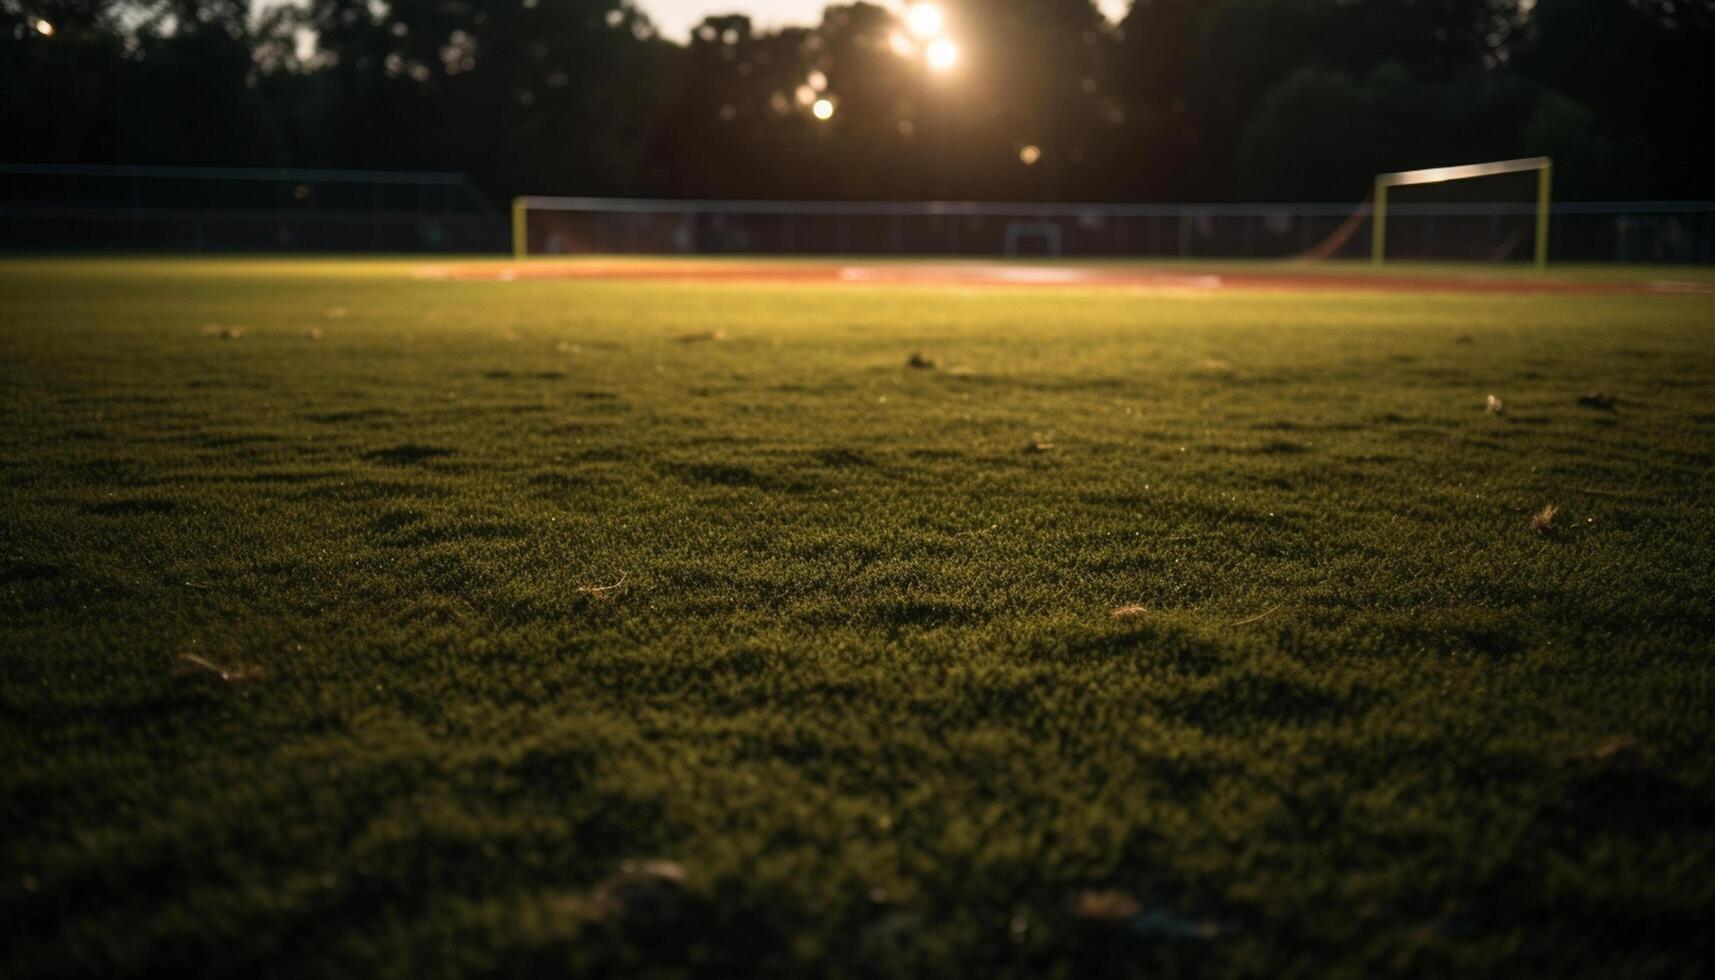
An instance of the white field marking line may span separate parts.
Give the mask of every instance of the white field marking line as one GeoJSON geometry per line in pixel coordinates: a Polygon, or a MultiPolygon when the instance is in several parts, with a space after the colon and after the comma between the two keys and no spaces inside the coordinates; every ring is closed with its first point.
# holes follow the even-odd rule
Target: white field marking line
{"type": "Polygon", "coordinates": [[[1009,283],[1036,284],[1045,283],[1058,284],[1087,281],[1093,277],[1087,270],[1072,268],[1018,266],[998,266],[980,269],[978,274],[1009,283]]]}
{"type": "Polygon", "coordinates": [[[1087,269],[977,264],[961,264],[897,266],[893,267],[857,266],[841,266],[838,275],[839,280],[851,282],[910,282],[919,281],[938,282],[949,279],[966,279],[1028,284],[1061,284],[1090,281],[1093,277],[1087,269]]]}
{"type": "Polygon", "coordinates": [[[1658,280],[1649,282],[1649,288],[1655,291],[1698,294],[1705,293],[1715,293],[1715,286],[1702,283],[1658,280]]]}
{"type": "Polygon", "coordinates": [[[1087,268],[1075,268],[988,264],[960,264],[940,266],[878,267],[872,266],[842,266],[838,273],[839,280],[849,282],[905,282],[922,281],[937,282],[951,278],[1028,285],[1094,284],[1166,290],[1171,289],[1200,290],[1217,289],[1225,285],[1222,277],[1215,275],[1152,275],[1135,279],[1105,275],[1087,268]]]}
{"type": "Polygon", "coordinates": [[[1175,288],[1204,290],[1222,288],[1224,284],[1223,277],[1216,275],[1201,275],[1197,276],[1161,276],[1159,281],[1152,281],[1142,284],[1150,288],[1175,288]]]}

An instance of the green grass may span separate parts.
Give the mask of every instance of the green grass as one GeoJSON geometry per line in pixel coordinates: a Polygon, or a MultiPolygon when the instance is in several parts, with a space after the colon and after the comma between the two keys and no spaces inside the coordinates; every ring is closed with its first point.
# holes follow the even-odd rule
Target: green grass
{"type": "Polygon", "coordinates": [[[0,973],[425,977],[497,973],[600,975],[1691,976],[1708,967],[1715,907],[1715,297],[1099,292],[414,281],[411,262],[16,261],[0,266],[0,973]],[[613,876],[648,858],[678,862],[685,883],[613,876]],[[1590,388],[1618,396],[1612,412],[1577,403],[1590,388]],[[1530,522],[1549,503],[1560,512],[1548,534],[1530,522]]]}

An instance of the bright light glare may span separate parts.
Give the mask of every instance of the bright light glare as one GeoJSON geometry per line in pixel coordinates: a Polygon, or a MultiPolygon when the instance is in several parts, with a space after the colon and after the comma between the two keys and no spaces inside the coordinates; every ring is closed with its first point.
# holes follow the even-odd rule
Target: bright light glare
{"type": "Polygon", "coordinates": [[[950,69],[957,63],[959,55],[958,47],[951,40],[940,38],[931,43],[928,47],[926,53],[927,62],[930,68],[937,71],[944,71],[950,69]]]}
{"type": "Polygon", "coordinates": [[[35,30],[41,35],[45,37],[52,37],[55,32],[54,26],[50,22],[45,19],[36,19],[34,26],[35,30]]]}
{"type": "Polygon", "coordinates": [[[899,31],[895,31],[890,34],[888,41],[891,50],[897,55],[904,57],[909,57],[917,54],[917,45],[906,33],[899,31]]]}
{"type": "Polygon", "coordinates": [[[1033,165],[1039,161],[1041,157],[1041,152],[1040,148],[1034,145],[1024,145],[1019,152],[1019,157],[1022,163],[1028,166],[1033,165]]]}
{"type": "Polygon", "coordinates": [[[806,82],[814,91],[819,92],[825,91],[828,85],[828,80],[825,74],[818,70],[813,70],[807,74],[806,82]]]}
{"type": "Polygon", "coordinates": [[[819,120],[827,120],[831,118],[836,108],[830,100],[824,98],[816,100],[812,107],[812,114],[819,120]]]}
{"type": "Polygon", "coordinates": [[[912,34],[920,38],[939,37],[944,25],[944,16],[940,7],[931,3],[915,3],[908,8],[906,14],[906,23],[912,34]]]}

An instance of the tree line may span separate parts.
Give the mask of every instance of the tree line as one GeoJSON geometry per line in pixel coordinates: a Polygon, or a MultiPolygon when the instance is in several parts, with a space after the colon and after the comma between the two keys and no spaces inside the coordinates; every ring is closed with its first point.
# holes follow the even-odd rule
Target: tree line
{"type": "Polygon", "coordinates": [[[665,39],[630,0],[318,0],[262,8],[248,0],[0,0],[0,161],[236,165],[464,171],[495,197],[535,193],[721,198],[1119,200],[1354,200],[1375,172],[1544,153],[1556,158],[1560,196],[1584,198],[1715,198],[1715,0],[1136,0],[1119,24],[1107,23],[1089,0],[941,0],[942,21],[929,33],[898,4],[832,4],[817,24],[760,30],[742,15],[708,17],[684,44],[665,39]]]}

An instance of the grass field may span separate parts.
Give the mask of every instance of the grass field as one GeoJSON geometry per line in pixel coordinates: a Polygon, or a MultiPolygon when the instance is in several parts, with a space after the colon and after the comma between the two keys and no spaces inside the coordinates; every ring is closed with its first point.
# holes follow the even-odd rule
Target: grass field
{"type": "Polygon", "coordinates": [[[572,975],[1695,976],[1715,949],[1715,297],[919,288],[415,280],[411,262],[109,260],[0,262],[0,871],[0,974],[353,976],[572,975]]]}

